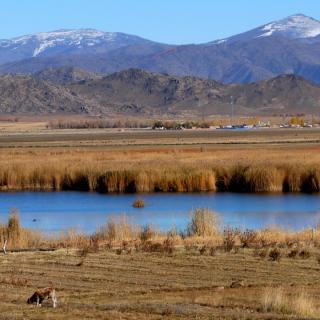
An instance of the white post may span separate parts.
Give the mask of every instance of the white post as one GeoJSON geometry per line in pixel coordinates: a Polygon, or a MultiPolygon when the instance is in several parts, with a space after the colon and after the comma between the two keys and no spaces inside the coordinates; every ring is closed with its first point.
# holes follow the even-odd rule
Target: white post
{"type": "Polygon", "coordinates": [[[312,239],[313,243],[315,239],[315,230],[316,232],[315,228],[312,228],[312,239]]]}
{"type": "Polygon", "coordinates": [[[6,239],[3,246],[3,251],[5,255],[6,253],[6,249],[7,241],[6,239]]]}

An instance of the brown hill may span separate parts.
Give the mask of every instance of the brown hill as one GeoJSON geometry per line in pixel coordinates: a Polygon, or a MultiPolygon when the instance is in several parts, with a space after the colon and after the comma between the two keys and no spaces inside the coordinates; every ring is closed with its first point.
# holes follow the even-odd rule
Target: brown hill
{"type": "Polygon", "coordinates": [[[97,74],[84,71],[83,70],[68,66],[63,66],[59,68],[51,68],[42,70],[34,74],[35,77],[42,80],[48,81],[55,84],[62,85],[70,84],[71,83],[86,80],[92,80],[102,78],[97,74]]]}
{"type": "Polygon", "coordinates": [[[76,94],[85,98],[88,104],[97,106],[102,113],[105,105],[112,106],[123,111],[156,113],[157,114],[191,114],[195,115],[224,114],[230,114],[230,104],[233,99],[236,114],[271,114],[294,113],[320,113],[320,87],[298,76],[290,75],[284,75],[272,79],[245,85],[224,85],[211,80],[204,80],[193,77],[175,77],[148,72],[137,69],[130,69],[97,80],[80,82],[69,86],[70,90],[76,94]]]}
{"type": "Polygon", "coordinates": [[[241,85],[224,85],[215,81],[189,77],[182,78],[148,72],[138,69],[131,69],[103,77],[77,71],[81,79],[67,68],[63,70],[67,73],[65,77],[61,68],[58,73],[54,70],[48,70],[40,75],[33,76],[9,75],[0,77],[0,112],[19,113],[84,113],[96,115],[118,114],[144,116],[159,116],[163,115],[180,116],[201,116],[219,114],[231,114],[231,101],[233,101],[235,114],[242,115],[266,115],[290,113],[306,113],[320,114],[320,87],[298,76],[290,75],[285,75],[256,83],[241,85]],[[65,85],[53,83],[68,83],[73,80],[77,81],[65,85]]]}
{"type": "Polygon", "coordinates": [[[88,110],[83,100],[69,92],[67,88],[57,86],[30,76],[20,75],[8,75],[0,77],[0,111],[3,113],[18,113],[47,114],[59,112],[70,113],[86,113],[88,110]]]}

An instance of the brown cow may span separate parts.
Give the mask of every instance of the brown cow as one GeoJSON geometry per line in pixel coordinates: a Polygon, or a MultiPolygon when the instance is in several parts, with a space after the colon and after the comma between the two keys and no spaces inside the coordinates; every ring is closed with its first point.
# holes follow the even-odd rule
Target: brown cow
{"type": "Polygon", "coordinates": [[[36,305],[41,307],[43,300],[47,299],[51,299],[53,304],[53,308],[55,308],[57,304],[57,300],[56,293],[54,288],[44,288],[46,289],[38,290],[27,300],[28,305],[29,304],[36,304],[36,305]]]}

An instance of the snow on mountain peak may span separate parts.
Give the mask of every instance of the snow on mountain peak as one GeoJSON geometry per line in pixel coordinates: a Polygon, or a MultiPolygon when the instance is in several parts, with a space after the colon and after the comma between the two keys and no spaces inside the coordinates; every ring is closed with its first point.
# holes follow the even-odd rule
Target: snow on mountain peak
{"type": "Polygon", "coordinates": [[[39,42],[38,46],[35,50],[33,56],[35,57],[48,48],[50,48],[62,43],[68,44],[70,46],[82,46],[80,45],[92,46],[100,43],[102,40],[106,41],[113,41],[115,37],[116,33],[108,33],[91,29],[82,29],[78,30],[60,30],[52,32],[39,33],[34,35],[39,42]]]}
{"type": "Polygon", "coordinates": [[[262,33],[256,37],[267,37],[276,34],[280,34],[294,39],[297,38],[310,38],[318,36],[320,33],[320,22],[310,17],[306,16],[302,14],[296,14],[281,20],[270,23],[262,27],[261,30],[262,33]]]}
{"type": "Polygon", "coordinates": [[[1,40],[0,45],[3,47],[7,47],[11,46],[16,47],[23,45],[27,45],[28,43],[33,42],[35,46],[33,53],[34,58],[47,49],[52,48],[61,44],[80,48],[83,47],[88,47],[100,44],[104,42],[111,42],[115,40],[117,33],[112,33],[104,32],[93,29],[87,29],[69,30],[63,29],[55,31],[51,32],[44,32],[18,37],[14,38],[10,40],[1,40]]]}

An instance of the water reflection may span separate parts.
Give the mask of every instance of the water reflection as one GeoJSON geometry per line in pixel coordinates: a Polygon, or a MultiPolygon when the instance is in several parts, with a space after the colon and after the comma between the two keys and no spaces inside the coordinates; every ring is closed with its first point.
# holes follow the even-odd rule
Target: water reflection
{"type": "Polygon", "coordinates": [[[260,228],[272,225],[278,225],[287,229],[297,230],[315,226],[320,220],[320,196],[300,194],[288,195],[217,194],[204,193],[200,194],[147,194],[138,196],[145,200],[146,206],[142,209],[133,209],[132,204],[138,195],[104,195],[93,193],[65,192],[48,193],[38,192],[28,193],[0,193],[0,222],[6,222],[10,208],[19,208],[23,226],[42,230],[47,232],[64,230],[74,228],[88,232],[93,232],[97,227],[106,222],[108,216],[125,214],[136,224],[152,224],[164,230],[175,226],[179,229],[184,229],[188,223],[190,210],[198,208],[209,208],[219,213],[224,225],[243,228],[260,228]]]}

